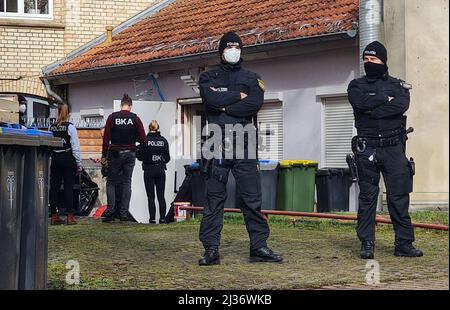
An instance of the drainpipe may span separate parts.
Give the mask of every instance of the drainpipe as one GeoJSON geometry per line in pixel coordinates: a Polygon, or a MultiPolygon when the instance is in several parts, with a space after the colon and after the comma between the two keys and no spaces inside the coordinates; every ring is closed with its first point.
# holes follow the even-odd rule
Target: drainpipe
{"type": "MultiPolygon", "coordinates": [[[[359,56],[360,74],[361,76],[365,75],[364,64],[361,56],[366,46],[373,41],[383,41],[382,31],[383,13],[383,0],[360,0],[359,17],[359,49],[360,51],[359,56]]],[[[377,210],[383,210],[383,193],[385,187],[381,177],[380,184],[380,192],[377,205],[377,210]]]]}
{"type": "Polygon", "coordinates": [[[361,76],[365,75],[364,66],[361,56],[366,46],[371,42],[376,40],[382,42],[383,38],[382,37],[383,8],[383,0],[360,0],[359,17],[359,35],[360,45],[359,43],[360,51],[359,57],[360,61],[360,72],[361,76]]]}
{"type": "Polygon", "coordinates": [[[55,100],[60,103],[64,103],[64,101],[57,93],[52,90],[50,82],[44,77],[42,80],[45,86],[46,91],[49,97],[53,98],[55,100]]]}

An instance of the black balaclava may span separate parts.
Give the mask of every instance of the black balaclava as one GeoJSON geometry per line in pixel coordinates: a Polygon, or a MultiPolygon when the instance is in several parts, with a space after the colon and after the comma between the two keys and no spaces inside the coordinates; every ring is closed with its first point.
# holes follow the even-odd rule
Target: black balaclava
{"type": "Polygon", "coordinates": [[[364,63],[364,66],[366,74],[369,78],[380,78],[384,76],[388,72],[387,61],[387,51],[383,44],[377,41],[374,41],[368,44],[364,50],[362,57],[367,56],[372,56],[376,57],[381,60],[385,64],[377,64],[370,62],[364,63]]]}
{"type": "Polygon", "coordinates": [[[241,38],[235,33],[233,32],[228,32],[224,34],[220,40],[219,47],[219,53],[221,57],[224,51],[226,47],[227,48],[229,44],[235,43],[239,43],[238,44],[242,51],[243,45],[241,38]]]}
{"type": "Polygon", "coordinates": [[[229,46],[234,46],[238,45],[242,52],[243,48],[243,44],[241,39],[236,33],[232,32],[228,32],[224,34],[220,40],[219,45],[219,52],[221,59],[222,68],[225,70],[229,71],[236,70],[240,69],[242,61],[242,57],[237,63],[233,64],[227,62],[223,60],[222,56],[225,49],[229,46]]]}

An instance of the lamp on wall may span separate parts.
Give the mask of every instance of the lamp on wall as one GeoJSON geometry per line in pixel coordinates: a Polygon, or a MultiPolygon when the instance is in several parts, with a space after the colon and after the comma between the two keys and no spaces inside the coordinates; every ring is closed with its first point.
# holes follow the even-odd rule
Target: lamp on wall
{"type": "Polygon", "coordinates": [[[187,86],[191,87],[196,94],[199,94],[200,92],[199,87],[197,83],[191,75],[183,75],[185,76],[181,76],[180,78],[187,86]]]}

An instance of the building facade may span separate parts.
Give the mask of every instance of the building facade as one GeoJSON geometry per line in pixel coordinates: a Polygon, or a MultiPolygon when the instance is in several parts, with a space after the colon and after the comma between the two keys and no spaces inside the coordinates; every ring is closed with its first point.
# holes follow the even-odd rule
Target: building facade
{"type": "Polygon", "coordinates": [[[155,4],[158,0],[135,0],[131,1],[123,0],[0,0],[0,93],[16,93],[24,95],[28,102],[30,117],[48,117],[47,93],[43,83],[40,79],[42,67],[63,58],[71,51],[97,37],[105,32],[105,26],[116,26],[129,19],[151,5],[155,4]]]}
{"type": "MultiPolygon", "coordinates": [[[[307,22],[330,20],[330,16],[297,8],[302,20],[290,24],[298,30],[307,29],[306,35],[283,41],[284,30],[281,21],[273,20],[270,32],[272,42],[260,42],[251,46],[244,58],[246,67],[259,73],[265,81],[267,88],[265,104],[258,117],[262,122],[275,123],[281,129],[275,138],[276,146],[273,151],[263,155],[273,159],[307,159],[319,161],[321,167],[345,167],[345,153],[350,153],[350,140],[354,134],[352,109],[346,98],[347,84],[360,74],[360,56],[357,18],[350,27],[342,31],[343,20],[330,21],[325,28],[331,36],[315,33],[319,27],[307,22]]],[[[56,85],[64,87],[74,108],[74,115],[80,118],[107,115],[115,109],[114,104],[125,93],[129,93],[136,101],[173,104],[176,108],[173,123],[186,125],[181,133],[164,132],[165,136],[173,135],[180,157],[195,158],[195,148],[199,140],[193,124],[193,116],[202,116],[202,104],[194,85],[200,72],[218,63],[219,59],[210,49],[220,36],[207,28],[209,36],[197,37],[198,27],[180,23],[177,29],[166,29],[166,37],[184,36],[184,40],[159,44],[151,39],[131,43],[125,40],[125,34],[115,36],[112,45],[104,47],[88,46],[90,52],[80,53],[47,71],[45,76],[56,85]],[[130,55],[121,55],[122,43],[129,47],[130,55]],[[184,49],[182,54],[173,54],[178,47],[184,49]],[[150,59],[153,55],[164,55],[157,59],[150,59]],[[152,55],[145,61],[139,61],[147,55],[152,55]]],[[[377,5],[381,8],[382,34],[379,39],[388,47],[390,73],[413,84],[411,107],[408,113],[408,126],[414,127],[415,131],[408,140],[407,155],[415,158],[417,168],[411,204],[419,207],[429,205],[448,205],[448,0],[415,1],[387,0],[383,1],[365,1],[364,5],[377,5]]],[[[343,1],[338,4],[331,1],[324,12],[333,16],[346,16],[356,13],[360,1],[343,1]]],[[[248,29],[243,16],[241,23],[245,26],[223,24],[223,31],[233,26],[244,35],[254,36],[257,43],[261,34],[267,34],[260,29],[266,20],[248,29]]],[[[143,29],[150,29],[153,25],[142,23],[124,33],[145,35],[143,29]]],[[[169,16],[161,16],[154,24],[163,29],[161,23],[177,10],[168,10],[169,16]]],[[[174,2],[180,11],[186,5],[185,1],[163,1],[168,5],[174,2]]],[[[214,9],[206,7],[199,13],[214,15],[214,9]]],[[[169,173],[183,174],[176,167],[169,173]]],[[[90,156],[94,148],[87,148],[85,154],[90,156]]],[[[281,10],[280,5],[290,5],[284,2],[274,6],[281,10]]],[[[202,20],[208,21],[211,16],[205,15],[202,20]]],[[[267,6],[274,5],[273,1],[266,1],[267,6]]]]}

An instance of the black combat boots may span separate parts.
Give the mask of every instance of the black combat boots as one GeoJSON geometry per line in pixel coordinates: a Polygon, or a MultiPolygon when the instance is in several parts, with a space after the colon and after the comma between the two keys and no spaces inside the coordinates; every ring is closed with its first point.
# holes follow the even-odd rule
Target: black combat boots
{"type": "Polygon", "coordinates": [[[199,260],[198,264],[201,266],[216,265],[220,264],[220,260],[219,249],[216,247],[211,247],[206,249],[204,254],[202,258],[199,260]]]}
{"type": "Polygon", "coordinates": [[[423,256],[423,252],[420,250],[415,248],[411,242],[407,242],[403,243],[396,243],[395,246],[394,256],[405,257],[419,257],[423,256]]]}
{"type": "Polygon", "coordinates": [[[284,260],[283,259],[281,255],[273,252],[270,248],[266,247],[262,247],[255,250],[251,250],[250,253],[250,262],[275,262],[280,263],[284,260]]]}
{"type": "Polygon", "coordinates": [[[374,254],[375,242],[373,241],[363,241],[361,244],[360,257],[363,259],[372,259],[374,258],[374,254]]]}

